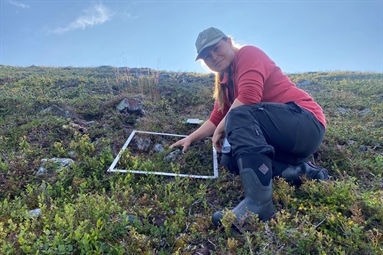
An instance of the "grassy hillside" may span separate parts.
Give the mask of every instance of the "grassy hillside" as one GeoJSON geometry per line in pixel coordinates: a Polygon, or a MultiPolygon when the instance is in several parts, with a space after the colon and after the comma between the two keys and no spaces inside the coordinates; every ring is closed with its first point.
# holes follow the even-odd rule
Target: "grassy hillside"
{"type": "MultiPolygon", "coordinates": [[[[122,173],[107,173],[108,168],[133,130],[138,130],[186,135],[198,127],[184,122],[189,118],[207,119],[213,106],[212,92],[214,79],[212,75],[185,73],[159,72],[147,69],[103,67],[91,68],[12,67],[0,65],[0,254],[383,254],[383,75],[377,73],[325,72],[290,74],[291,79],[315,98],[322,106],[327,117],[328,127],[324,142],[311,159],[317,164],[328,168],[333,180],[326,182],[304,181],[300,187],[293,186],[281,179],[274,179],[273,199],[278,210],[276,218],[268,222],[259,222],[254,216],[247,226],[238,226],[238,232],[230,227],[233,219],[226,217],[222,228],[218,229],[210,222],[211,214],[220,209],[233,207],[242,199],[244,194],[239,177],[227,174],[225,169],[219,169],[219,179],[198,179],[122,173]],[[142,112],[117,111],[117,105],[126,97],[142,104],[142,112]],[[53,158],[71,159],[73,163],[66,166],[59,165],[53,158]],[[42,166],[46,171],[39,175],[42,166]]],[[[162,159],[173,151],[168,146],[174,139],[145,136],[132,142],[121,158],[120,168],[148,171],[170,171],[177,173],[212,174],[211,145],[208,140],[196,144],[186,153],[169,162],[162,159]],[[157,153],[150,147],[160,144],[164,149],[157,153]],[[147,142],[147,148],[139,148],[147,142]]]]}

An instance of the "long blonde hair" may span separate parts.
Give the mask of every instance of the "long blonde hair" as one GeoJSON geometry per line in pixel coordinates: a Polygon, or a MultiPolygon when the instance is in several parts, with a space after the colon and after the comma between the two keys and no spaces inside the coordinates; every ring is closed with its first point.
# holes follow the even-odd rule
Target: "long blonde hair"
{"type": "Polygon", "coordinates": [[[224,108],[224,103],[226,99],[226,96],[225,89],[222,88],[221,82],[223,77],[223,73],[216,73],[215,78],[215,84],[213,96],[216,101],[217,101],[218,105],[218,109],[222,112],[224,108]]]}
{"type": "MultiPolygon", "coordinates": [[[[213,96],[214,98],[217,102],[219,107],[219,111],[223,112],[225,101],[227,101],[227,97],[225,91],[225,89],[221,87],[221,82],[224,76],[224,73],[222,72],[217,72],[215,76],[215,84],[213,96]]],[[[230,38],[232,42],[233,47],[235,50],[239,50],[241,46],[233,41],[232,38],[230,38]]],[[[226,41],[227,41],[228,38],[226,37],[222,39],[226,41]]],[[[230,72],[229,74],[229,79],[231,79],[231,74],[230,72]]],[[[229,67],[229,69],[231,73],[231,67],[229,67]]]]}

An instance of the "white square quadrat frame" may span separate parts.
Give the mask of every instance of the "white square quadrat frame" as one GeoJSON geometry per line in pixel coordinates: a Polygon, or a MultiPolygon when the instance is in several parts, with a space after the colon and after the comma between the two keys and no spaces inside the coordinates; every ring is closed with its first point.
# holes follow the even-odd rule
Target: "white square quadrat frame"
{"type": "Polygon", "coordinates": [[[145,174],[149,174],[169,176],[174,176],[194,178],[211,179],[217,178],[218,176],[218,169],[217,152],[213,145],[213,170],[214,176],[199,175],[179,174],[166,172],[148,171],[135,170],[119,169],[115,169],[116,164],[117,164],[121,157],[123,153],[128,146],[131,141],[136,133],[148,134],[157,135],[173,136],[180,137],[186,137],[186,135],[182,135],[165,133],[150,132],[144,131],[133,130],[118,154],[107,171],[108,172],[119,172],[126,173],[145,174]]]}

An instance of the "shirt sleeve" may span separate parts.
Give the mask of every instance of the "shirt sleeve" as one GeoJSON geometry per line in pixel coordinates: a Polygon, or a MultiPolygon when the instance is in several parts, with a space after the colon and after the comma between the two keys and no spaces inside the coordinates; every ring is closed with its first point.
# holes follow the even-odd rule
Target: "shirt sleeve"
{"type": "Polygon", "coordinates": [[[234,79],[234,83],[237,88],[237,99],[245,104],[252,104],[261,102],[262,100],[263,91],[265,82],[276,66],[275,64],[263,51],[256,47],[252,46],[244,46],[239,50],[238,55],[235,61],[234,70],[235,75],[234,79]]]}
{"type": "Polygon", "coordinates": [[[217,102],[215,102],[213,111],[212,112],[209,119],[215,126],[219,126],[218,125],[225,116],[227,113],[229,109],[229,107],[226,103],[222,112],[221,110],[220,112],[219,107],[217,102]]]}

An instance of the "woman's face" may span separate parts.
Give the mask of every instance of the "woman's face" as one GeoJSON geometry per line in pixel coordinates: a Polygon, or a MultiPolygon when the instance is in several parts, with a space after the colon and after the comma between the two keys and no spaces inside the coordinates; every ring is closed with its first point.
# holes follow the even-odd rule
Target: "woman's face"
{"type": "Polygon", "coordinates": [[[207,66],[213,71],[217,72],[221,72],[228,71],[228,69],[234,58],[235,54],[235,49],[233,48],[231,38],[227,38],[226,40],[224,39],[221,40],[217,43],[203,50],[201,57],[204,61],[207,66]]]}

